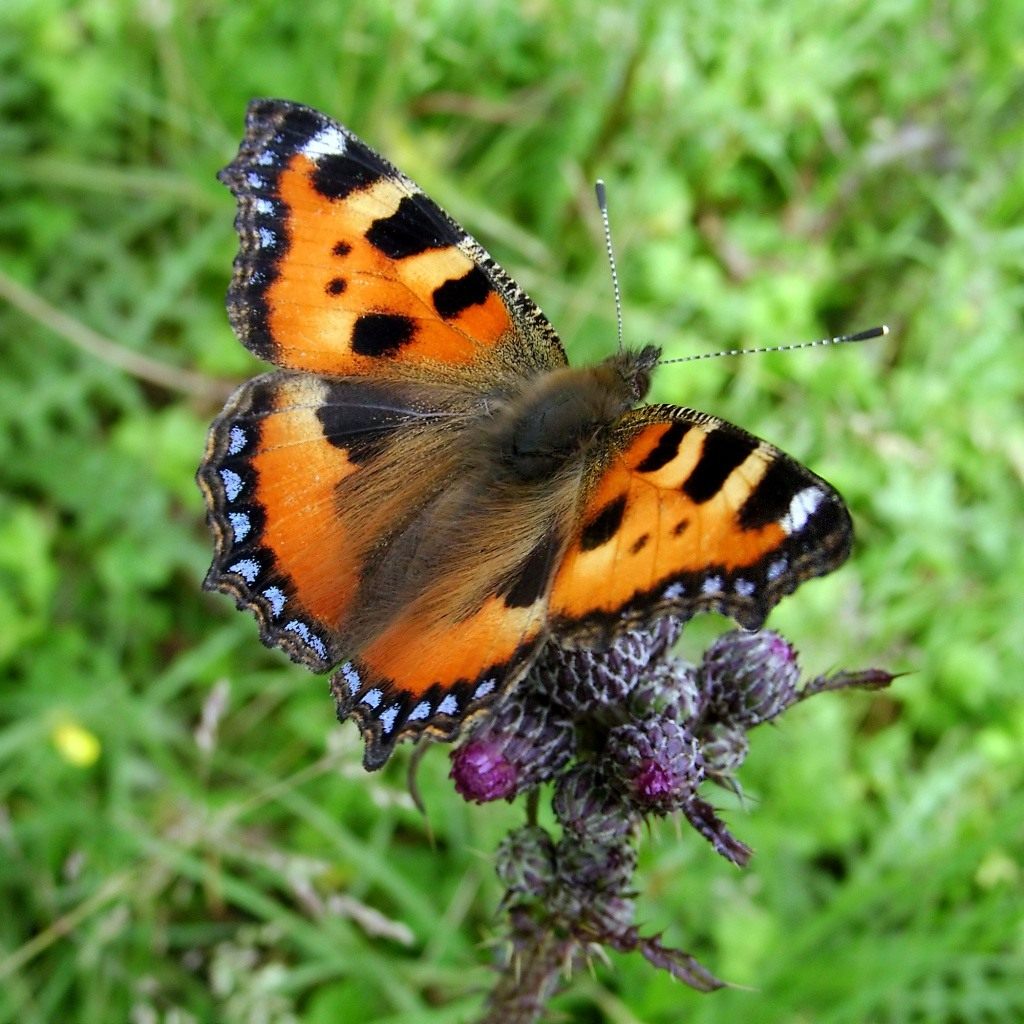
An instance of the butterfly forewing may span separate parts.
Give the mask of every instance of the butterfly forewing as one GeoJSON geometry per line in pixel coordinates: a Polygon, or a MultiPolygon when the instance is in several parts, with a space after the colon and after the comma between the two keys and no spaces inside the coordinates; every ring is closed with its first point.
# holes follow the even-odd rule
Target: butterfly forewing
{"type": "Polygon", "coordinates": [[[563,365],[566,358],[549,322],[481,247],[404,175],[344,127],[316,111],[282,101],[258,100],[249,105],[246,137],[235,160],[220,175],[239,201],[237,225],[241,242],[228,302],[231,321],[243,343],[258,355],[283,367],[336,374],[375,374],[399,367],[461,368],[467,376],[482,362],[514,373],[518,367],[563,365]]]}

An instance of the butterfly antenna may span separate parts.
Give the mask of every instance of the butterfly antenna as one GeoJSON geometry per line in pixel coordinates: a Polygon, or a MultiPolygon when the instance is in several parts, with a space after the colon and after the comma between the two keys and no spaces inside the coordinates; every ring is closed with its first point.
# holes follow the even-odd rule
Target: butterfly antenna
{"type": "Polygon", "coordinates": [[[598,207],[601,215],[604,233],[607,255],[612,279],[617,325],[618,351],[622,352],[624,347],[623,334],[623,321],[621,305],[621,295],[612,243],[609,218],[608,214],[606,189],[604,181],[599,178],[595,184],[595,189],[598,207]]]}
{"type": "Polygon", "coordinates": [[[659,361],[658,365],[662,365],[722,357],[791,351],[815,347],[860,342],[885,336],[889,333],[888,325],[881,325],[860,332],[806,342],[766,347],[726,350],[715,352],[698,354],[659,361]]]}

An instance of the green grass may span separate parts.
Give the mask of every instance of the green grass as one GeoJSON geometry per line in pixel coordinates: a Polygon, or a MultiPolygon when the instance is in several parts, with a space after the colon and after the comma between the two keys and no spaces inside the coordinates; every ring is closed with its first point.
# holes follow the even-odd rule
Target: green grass
{"type": "MultiPolygon", "coordinates": [[[[630,341],[658,341],[669,355],[802,339],[889,322],[891,337],[852,349],[718,361],[662,370],[654,396],[722,414],[803,458],[844,492],[858,527],[851,564],[786,600],[770,620],[800,647],[809,672],[873,664],[909,672],[887,694],[821,696],[758,734],[742,779],[749,798],[727,816],[758,854],[744,874],[716,858],[698,837],[665,824],[643,842],[641,912],[647,925],[744,988],[700,997],[625,956],[581,979],[556,1005],[578,1022],[920,1024],[1024,1020],[1024,543],[1024,89],[1024,7],[996,0],[635,4],[307,1],[300,5],[183,0],[5,0],[0,22],[0,288],[0,380],[0,1023],[466,1022],[479,1007],[499,890],[489,857],[521,808],[465,806],[451,791],[443,749],[430,753],[421,775],[434,840],[404,793],[404,757],[377,777],[362,774],[354,728],[335,726],[325,685],[258,644],[254,622],[198,587],[211,551],[193,475],[215,407],[208,384],[259,370],[228,329],[222,302],[235,245],[232,200],[213,175],[235,153],[247,99],[270,94],[311,103],[340,118],[393,159],[480,237],[547,311],[577,362],[606,354],[615,342],[610,290],[590,181],[608,180],[630,341]],[[212,692],[226,694],[213,745],[197,744],[195,731],[212,692]]],[[[696,623],[689,650],[721,623],[696,623]]]]}

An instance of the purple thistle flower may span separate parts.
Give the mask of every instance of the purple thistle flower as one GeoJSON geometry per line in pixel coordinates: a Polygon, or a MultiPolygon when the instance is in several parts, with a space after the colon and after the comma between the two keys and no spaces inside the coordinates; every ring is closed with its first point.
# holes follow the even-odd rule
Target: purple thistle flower
{"type": "Polygon", "coordinates": [[[598,946],[636,953],[700,991],[710,991],[724,984],[688,953],[663,946],[658,936],[643,936],[635,925],[635,841],[644,816],[678,812],[725,858],[742,868],[752,855],[749,847],[732,835],[714,807],[697,792],[707,776],[728,787],[748,753],[747,730],[774,718],[794,703],[818,692],[855,686],[879,689],[894,677],[878,669],[814,678],[801,690],[795,650],[777,633],[731,631],[712,643],[698,669],[670,653],[681,627],[675,620],[661,620],[648,630],[621,634],[608,650],[568,649],[549,643],[521,684],[495,705],[452,756],[451,776],[460,795],[479,802],[512,797],[555,778],[552,806],[563,833],[558,842],[534,823],[513,831],[499,846],[496,871],[506,888],[509,953],[500,981],[492,993],[488,1021],[535,1020],[563,971],[581,965],[586,950],[598,946]]]}
{"type": "Polygon", "coordinates": [[[611,730],[608,736],[607,753],[615,774],[639,809],[660,814],[665,814],[680,808],[689,800],[704,777],[704,763],[697,740],[686,727],[670,718],[650,718],[624,724],[611,730]]]}
{"type": "Polygon", "coordinates": [[[521,687],[495,706],[491,714],[481,721],[465,743],[451,753],[452,768],[450,774],[457,790],[465,799],[481,803],[503,798],[509,800],[555,776],[568,762],[576,751],[573,725],[563,712],[526,687],[521,687]]]}
{"type": "Polygon", "coordinates": [[[457,791],[465,800],[481,803],[503,798],[511,799],[517,794],[518,773],[516,767],[505,755],[502,745],[496,738],[485,738],[470,741],[451,753],[452,767],[450,773],[457,791]]]}

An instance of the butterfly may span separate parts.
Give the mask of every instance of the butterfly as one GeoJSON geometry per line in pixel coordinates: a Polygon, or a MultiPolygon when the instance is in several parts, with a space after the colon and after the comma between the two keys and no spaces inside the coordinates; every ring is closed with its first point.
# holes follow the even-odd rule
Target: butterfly
{"type": "Polygon", "coordinates": [[[713,609],[755,630],[775,604],[804,580],[834,570],[849,554],[853,529],[843,501],[828,483],[768,443],[716,417],[682,407],[642,404],[661,351],[653,345],[617,352],[595,366],[570,367],[558,335],[538,307],[473,238],[397,169],[342,125],[306,105],[263,99],[251,102],[239,155],[219,174],[237,199],[238,252],[227,302],[230,322],[243,345],[278,369],[240,385],[211,427],[198,477],[216,546],[204,587],[225,592],[257,616],[262,640],[315,671],[335,670],[331,684],[341,719],[354,718],[365,739],[364,766],[379,769],[402,738],[452,738],[525,675],[545,643],[599,649],[624,631],[713,609]]]}

